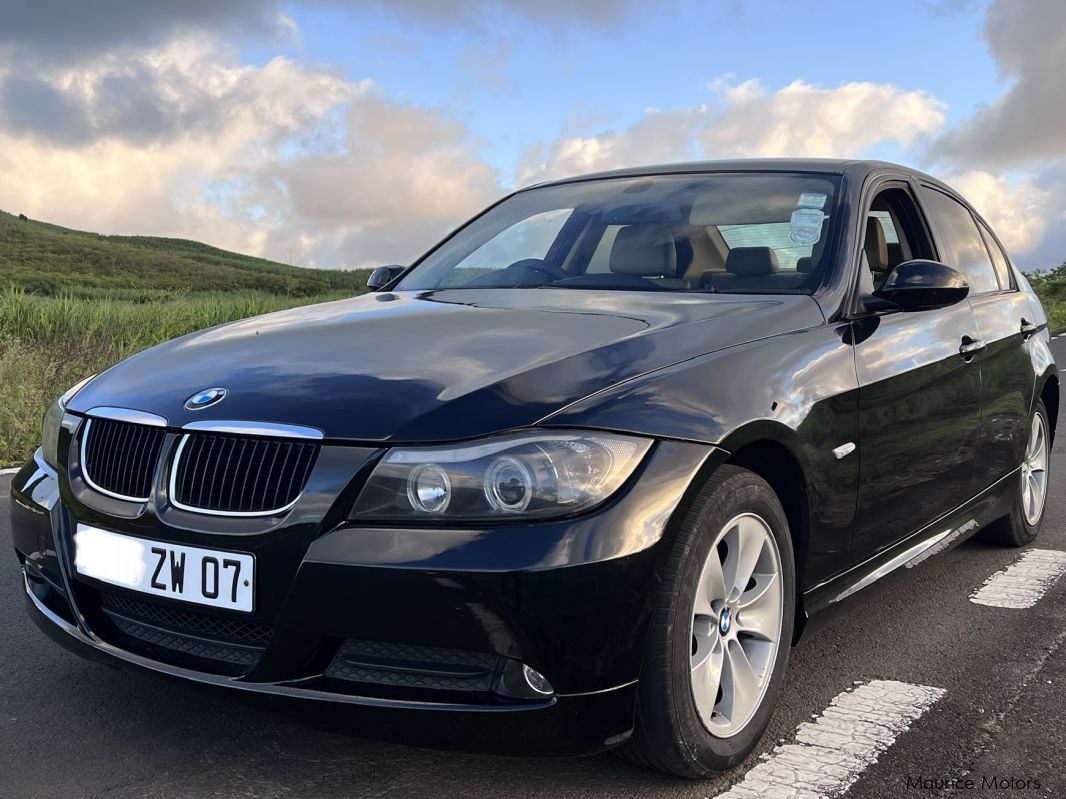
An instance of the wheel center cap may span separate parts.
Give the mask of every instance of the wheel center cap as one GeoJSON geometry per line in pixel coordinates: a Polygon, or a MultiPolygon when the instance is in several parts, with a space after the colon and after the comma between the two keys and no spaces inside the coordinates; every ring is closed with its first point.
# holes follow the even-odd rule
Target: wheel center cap
{"type": "Polygon", "coordinates": [[[724,635],[730,631],[732,619],[731,610],[727,607],[721,611],[719,621],[719,629],[721,634],[724,635]]]}

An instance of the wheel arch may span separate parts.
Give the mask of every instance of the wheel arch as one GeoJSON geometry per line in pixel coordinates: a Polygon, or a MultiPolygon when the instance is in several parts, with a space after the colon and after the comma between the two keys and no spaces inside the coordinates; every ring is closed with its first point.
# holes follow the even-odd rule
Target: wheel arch
{"type": "Polygon", "coordinates": [[[1060,404],[1060,390],[1059,377],[1052,372],[1045,376],[1038,396],[1043,402],[1047,410],[1051,441],[1052,445],[1055,439],[1057,420],[1060,404]]]}
{"type": "Polygon", "coordinates": [[[796,571],[796,622],[794,628],[794,642],[799,638],[806,620],[806,613],[803,602],[803,589],[809,557],[809,549],[811,518],[807,488],[808,480],[800,453],[802,448],[795,432],[783,425],[773,422],[756,422],[736,431],[721,443],[728,454],[724,462],[752,471],[768,483],[781,503],[788,521],[794,550],[796,571]]]}

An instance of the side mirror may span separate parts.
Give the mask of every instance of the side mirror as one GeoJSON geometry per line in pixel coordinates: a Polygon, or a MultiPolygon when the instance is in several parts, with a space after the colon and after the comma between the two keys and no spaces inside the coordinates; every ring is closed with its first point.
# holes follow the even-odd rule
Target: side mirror
{"type": "Polygon", "coordinates": [[[882,284],[865,303],[867,310],[885,310],[893,307],[906,312],[944,308],[962,301],[968,295],[969,287],[964,277],[956,270],[944,264],[930,260],[917,259],[902,262],[892,270],[882,284]]]}
{"type": "Polygon", "coordinates": [[[398,277],[405,269],[405,267],[397,265],[380,266],[373,270],[367,280],[367,287],[372,291],[378,291],[385,287],[398,277]]]}

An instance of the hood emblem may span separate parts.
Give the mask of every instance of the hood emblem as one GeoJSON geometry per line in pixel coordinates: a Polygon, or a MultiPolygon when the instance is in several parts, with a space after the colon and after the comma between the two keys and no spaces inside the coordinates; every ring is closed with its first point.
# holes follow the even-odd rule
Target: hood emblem
{"type": "Polygon", "coordinates": [[[185,409],[192,411],[199,410],[215,405],[226,397],[228,393],[227,389],[220,387],[213,387],[199,391],[187,399],[184,405],[185,409]]]}

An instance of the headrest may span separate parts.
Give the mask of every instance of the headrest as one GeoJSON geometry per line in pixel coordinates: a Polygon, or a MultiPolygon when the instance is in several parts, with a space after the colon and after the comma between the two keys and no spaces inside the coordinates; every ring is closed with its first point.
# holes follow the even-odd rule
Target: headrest
{"type": "Polygon", "coordinates": [[[796,268],[799,273],[810,273],[813,269],[813,258],[809,256],[797,258],[796,268]]]}
{"type": "Polygon", "coordinates": [[[778,263],[776,255],[770,247],[738,247],[730,250],[727,258],[725,267],[727,272],[735,275],[752,276],[768,275],[778,270],[778,263]]]}
{"type": "Polygon", "coordinates": [[[881,222],[875,217],[867,217],[864,245],[864,250],[871,270],[877,272],[888,272],[888,254],[887,243],[881,222]]]}
{"type": "Polygon", "coordinates": [[[635,224],[620,228],[612,246],[609,265],[612,273],[646,276],[676,276],[678,268],[675,240],[669,228],[660,225],[644,224],[635,224]]]}

